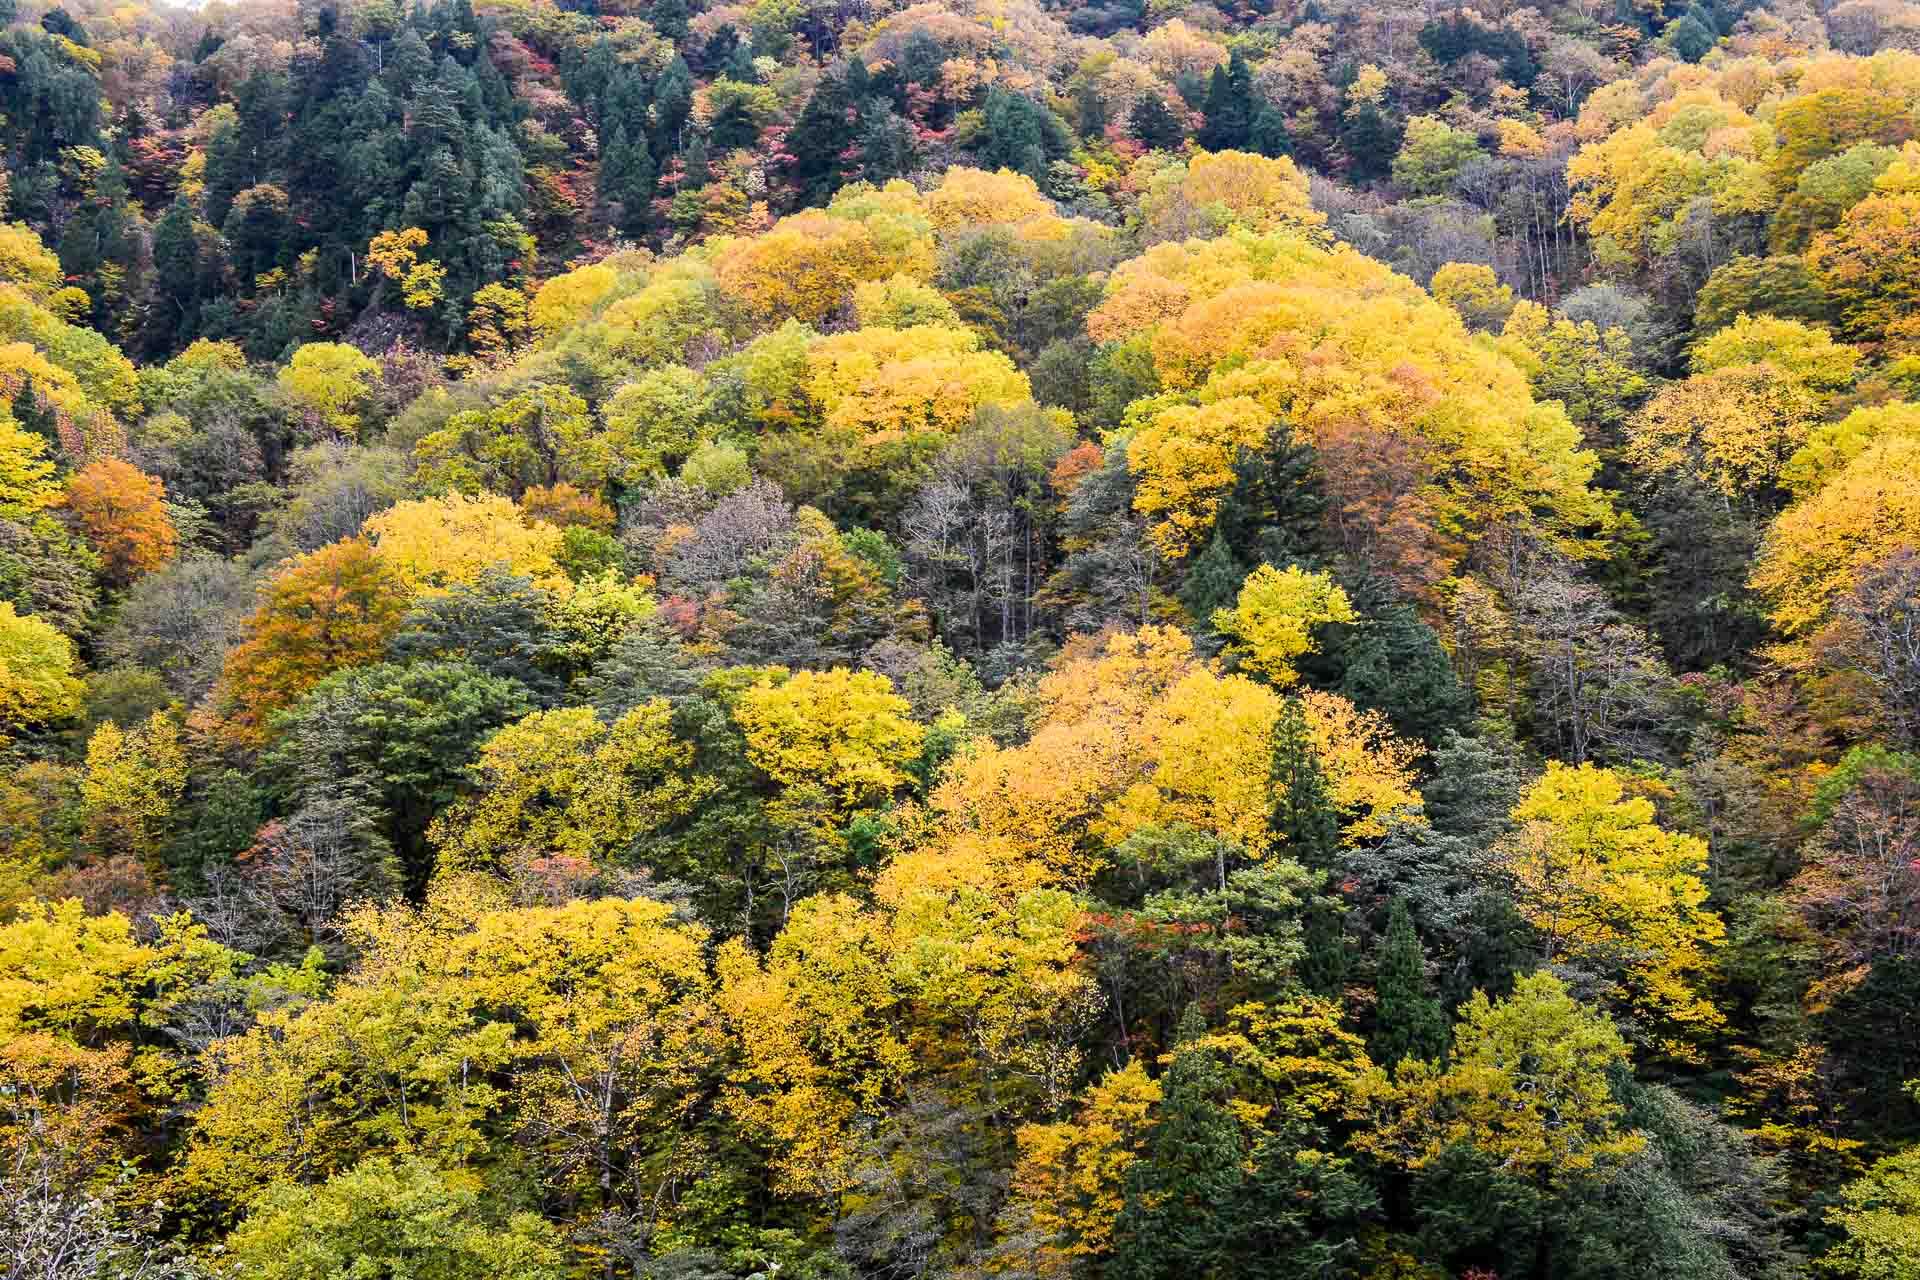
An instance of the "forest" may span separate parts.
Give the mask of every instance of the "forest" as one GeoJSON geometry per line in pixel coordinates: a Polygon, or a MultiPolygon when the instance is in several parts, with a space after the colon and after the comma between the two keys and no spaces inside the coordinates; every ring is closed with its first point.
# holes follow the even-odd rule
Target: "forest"
{"type": "Polygon", "coordinates": [[[1907,0],[918,0],[0,0],[0,1280],[1920,1280],[1920,4],[1907,0]]]}

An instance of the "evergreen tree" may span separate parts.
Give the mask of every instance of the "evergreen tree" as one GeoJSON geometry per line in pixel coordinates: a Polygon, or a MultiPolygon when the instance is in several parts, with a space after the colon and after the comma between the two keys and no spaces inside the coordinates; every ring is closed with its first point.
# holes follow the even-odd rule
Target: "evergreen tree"
{"type": "Polygon", "coordinates": [[[1193,1045],[1206,1031],[1196,1006],[1189,1006],[1181,1021],[1174,1057],[1161,1081],[1163,1098],[1143,1156],[1130,1172],[1125,1203],[1115,1225],[1115,1247],[1108,1273],[1118,1280],[1168,1280],[1172,1277],[1206,1275],[1233,1264],[1231,1235],[1219,1212],[1234,1199],[1243,1179],[1243,1146],[1239,1123],[1220,1101],[1226,1090],[1221,1068],[1211,1053],[1193,1045]]]}
{"type": "Polygon", "coordinates": [[[232,124],[224,124],[214,130],[208,141],[205,151],[203,206],[207,221],[216,226],[224,223],[234,198],[247,185],[246,164],[238,127],[232,124]]]}
{"type": "Polygon", "coordinates": [[[868,100],[860,135],[860,178],[866,182],[881,183],[903,176],[911,170],[917,161],[916,139],[910,124],[896,113],[887,99],[876,97],[868,100]]]}
{"type": "Polygon", "coordinates": [[[1354,1273],[1361,1232],[1380,1205],[1377,1195],[1344,1158],[1328,1157],[1326,1135],[1306,1126],[1290,1126],[1288,1130],[1263,1140],[1253,1151],[1252,1172],[1224,1214],[1230,1220],[1231,1258],[1227,1275],[1245,1275],[1247,1259],[1259,1259],[1259,1273],[1274,1280],[1320,1280],[1354,1273]]]}
{"type": "Polygon", "coordinates": [[[643,136],[635,140],[630,147],[621,202],[622,206],[621,230],[629,239],[639,240],[647,236],[652,224],[652,202],[656,193],[657,174],[654,162],[643,136]]]}
{"type": "Polygon", "coordinates": [[[1043,105],[1026,96],[995,87],[990,91],[984,108],[985,124],[977,151],[982,168],[1007,168],[1024,173],[1039,183],[1045,183],[1051,161],[1071,151],[1071,139],[1059,118],[1043,105]]]}
{"type": "Polygon", "coordinates": [[[684,192],[695,192],[705,187],[711,179],[708,142],[705,133],[695,133],[682,155],[683,176],[679,188],[684,192]]]}
{"type": "Polygon", "coordinates": [[[14,418],[22,429],[41,436],[49,442],[50,452],[57,452],[60,446],[56,416],[51,407],[44,404],[38,395],[32,375],[27,374],[12,399],[11,410],[14,418]]]}
{"type": "Polygon", "coordinates": [[[856,58],[843,73],[822,78],[787,137],[786,147],[794,157],[793,172],[804,203],[824,203],[847,179],[846,164],[843,158],[857,105],[848,88],[852,69],[860,65],[856,58]]]}
{"type": "Polygon", "coordinates": [[[1309,675],[1366,709],[1378,709],[1388,716],[1398,734],[1424,742],[1436,742],[1448,731],[1464,727],[1472,709],[1472,698],[1459,682],[1449,658],[1434,632],[1389,584],[1370,578],[1349,587],[1349,595],[1365,621],[1359,626],[1332,628],[1322,661],[1303,664],[1309,675]]]}
{"type": "Polygon", "coordinates": [[[1285,854],[1311,870],[1324,871],[1333,865],[1339,846],[1339,826],[1326,779],[1319,765],[1299,702],[1287,698],[1274,728],[1269,780],[1272,808],[1268,826],[1285,854]]]}
{"type": "Polygon", "coordinates": [[[1245,148],[1249,141],[1254,116],[1258,107],[1253,88],[1251,72],[1241,52],[1235,49],[1226,67],[1216,67],[1211,76],[1204,108],[1205,121],[1197,139],[1202,147],[1214,151],[1245,148]]]}
{"type": "Polygon", "coordinates": [[[653,85],[654,127],[651,139],[653,154],[657,157],[669,156],[680,152],[683,132],[691,113],[694,89],[693,77],[684,59],[676,57],[653,85]]]}
{"type": "Polygon", "coordinates": [[[203,270],[192,210],[183,196],[178,196],[154,226],[152,247],[153,289],[158,303],[148,321],[157,334],[166,335],[160,346],[165,349],[183,346],[197,332],[202,296],[203,270]]]}
{"type": "MultiPolygon", "coordinates": [[[[1287,699],[1274,729],[1269,783],[1273,806],[1268,823],[1283,853],[1311,871],[1325,873],[1333,866],[1339,853],[1339,825],[1328,785],[1313,748],[1298,700],[1287,699]]],[[[1300,979],[1313,991],[1331,996],[1344,988],[1351,966],[1341,905],[1334,897],[1321,893],[1308,908],[1302,925],[1306,951],[1300,966],[1300,979]]]]}
{"type": "Polygon", "coordinates": [[[648,12],[648,19],[656,31],[669,40],[677,42],[685,39],[688,33],[691,13],[687,0],[655,0],[648,12]]]}
{"type": "Polygon", "coordinates": [[[1133,137],[1150,150],[1172,150],[1178,148],[1185,139],[1185,132],[1159,94],[1147,93],[1135,104],[1128,116],[1128,128],[1133,137]]]}
{"type": "Polygon", "coordinates": [[[656,178],[652,158],[643,136],[630,142],[624,125],[616,123],[602,148],[597,191],[601,203],[615,209],[615,224],[623,235],[636,239],[643,238],[648,227],[656,178]]]}
{"type": "Polygon", "coordinates": [[[1352,958],[1346,933],[1342,905],[1332,897],[1323,895],[1311,905],[1304,916],[1303,931],[1305,954],[1298,969],[1301,981],[1311,992],[1328,997],[1337,997],[1345,987],[1352,970],[1352,958]]]}
{"type": "Polygon", "coordinates": [[[1399,147],[1401,130],[1377,107],[1370,103],[1362,103],[1347,118],[1341,130],[1340,141],[1348,162],[1347,169],[1349,176],[1357,181],[1374,181],[1386,176],[1399,147]]]}
{"type": "Polygon", "coordinates": [[[1082,138],[1092,140],[1104,137],[1107,125],[1106,105],[1093,84],[1083,84],[1076,97],[1077,130],[1082,138]]]}
{"type": "Polygon", "coordinates": [[[1284,116],[1279,109],[1269,103],[1262,103],[1253,118],[1247,144],[1251,150],[1268,157],[1278,157],[1292,154],[1294,144],[1284,116]]]}
{"type": "Polygon", "coordinates": [[[1376,1025],[1370,1044],[1371,1057],[1382,1066],[1392,1067],[1408,1056],[1428,1062],[1437,1059],[1445,1048],[1447,1021],[1441,1003],[1427,992],[1424,954],[1404,899],[1395,898],[1390,906],[1386,933],[1380,945],[1376,965],[1376,1025]]]}
{"type": "Polygon", "coordinates": [[[1221,531],[1217,526],[1208,546],[1193,562],[1178,592],[1178,598],[1199,631],[1204,634],[1211,634],[1211,619],[1217,610],[1232,607],[1248,571],[1234,556],[1221,531]]]}

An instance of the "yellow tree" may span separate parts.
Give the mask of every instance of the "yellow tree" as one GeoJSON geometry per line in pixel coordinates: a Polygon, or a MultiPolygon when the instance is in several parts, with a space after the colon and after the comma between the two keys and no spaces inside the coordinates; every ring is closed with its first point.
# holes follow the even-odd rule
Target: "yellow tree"
{"type": "Polygon", "coordinates": [[[863,329],[821,338],[809,352],[808,392],[821,407],[828,426],[850,433],[864,443],[880,443],[927,434],[949,434],[970,423],[979,407],[1016,405],[1031,399],[1031,383],[1004,353],[980,350],[980,337],[971,331],[924,325],[904,330],[863,329]]]}
{"type": "Polygon", "coordinates": [[[564,537],[561,530],[540,522],[527,523],[512,500],[485,492],[472,497],[458,492],[438,497],[403,502],[366,520],[364,528],[383,562],[391,568],[410,593],[439,594],[456,585],[473,582],[488,568],[499,567],[529,578],[544,588],[564,592],[570,583],[555,558],[564,537]]]}
{"type": "Polygon", "coordinates": [[[575,269],[544,281],[535,292],[528,308],[528,320],[534,332],[542,338],[550,338],[577,324],[614,291],[620,276],[613,266],[601,263],[575,269]]]}
{"type": "Polygon", "coordinates": [[[1893,434],[1873,441],[1813,494],[1786,510],[1769,530],[1750,581],[1771,602],[1773,625],[1791,639],[1802,640],[1828,622],[1835,604],[1856,586],[1861,573],[1902,547],[1920,546],[1920,438],[1893,434]]]}
{"type": "Polygon", "coordinates": [[[1238,658],[1241,666],[1284,688],[1298,681],[1294,660],[1316,652],[1315,628],[1328,623],[1353,623],[1358,619],[1345,592],[1328,574],[1303,570],[1294,564],[1281,571],[1264,563],[1243,582],[1234,608],[1216,611],[1212,625],[1230,641],[1229,652],[1238,658]]]}
{"type": "Polygon", "coordinates": [[[1127,445],[1127,464],[1136,481],[1134,508],[1151,521],[1148,537],[1160,553],[1174,560],[1186,556],[1212,527],[1221,502],[1234,483],[1234,465],[1244,451],[1260,450],[1268,443],[1275,416],[1252,398],[1232,397],[1201,406],[1174,406],[1161,411],[1134,433],[1127,445]]]}
{"type": "Polygon", "coordinates": [[[1020,1154],[1013,1173],[1013,1189],[1029,1213],[1032,1226],[1046,1235],[1044,1272],[1063,1271],[1072,1260],[1104,1256],[1110,1249],[1114,1225],[1126,1201],[1128,1171],[1140,1159],[1162,1091],[1137,1058],[1089,1087],[1072,1120],[1026,1125],[1015,1134],[1020,1154]]]}
{"type": "Polygon", "coordinates": [[[1416,1170],[1427,1166],[1452,1147],[1465,1144],[1487,1154],[1505,1171],[1544,1188],[1565,1186],[1600,1166],[1632,1156],[1644,1146],[1644,1138],[1625,1129],[1622,1105],[1614,1099],[1610,1074],[1629,1062],[1628,1045],[1606,1016],[1584,1009],[1549,972],[1542,971],[1519,978],[1510,997],[1495,1003],[1476,991],[1463,1008],[1446,1066],[1408,1058],[1391,1074],[1377,1066],[1355,1084],[1350,1113],[1366,1126],[1352,1139],[1356,1148],[1416,1170]]]}
{"type": "Polygon", "coordinates": [[[1724,939],[1724,924],[1706,905],[1707,847],[1700,838],[1664,830],[1655,820],[1654,803],[1644,795],[1629,795],[1624,781],[1612,771],[1587,764],[1572,768],[1554,761],[1512,810],[1517,829],[1499,850],[1499,861],[1512,880],[1516,905],[1543,938],[1547,962],[1570,961],[1592,969],[1611,982],[1617,999],[1670,1028],[1662,1047],[1678,1057],[1692,1056],[1686,1042],[1718,1027],[1724,1019],[1699,990],[1711,971],[1711,949],[1724,939]]]}
{"type": "Polygon", "coordinates": [[[720,982],[718,1002],[744,1055],[728,1097],[729,1108],[751,1129],[776,1143],[775,1186],[789,1194],[832,1195],[849,1186],[856,1149],[852,1128],[858,1115],[898,1096],[916,1061],[900,1027],[903,1000],[877,920],[844,895],[813,897],[799,903],[761,961],[737,939],[722,946],[716,961],[720,982]]]}
{"type": "Polygon", "coordinates": [[[907,253],[891,252],[862,223],[820,211],[809,211],[782,218],[772,229],[758,236],[728,241],[714,256],[714,271],[722,287],[766,327],[790,319],[817,326],[849,305],[857,284],[885,279],[915,264],[917,243],[907,253]]]}
{"type": "Polygon", "coordinates": [[[612,898],[515,908],[500,887],[481,877],[451,876],[438,881],[423,906],[362,907],[348,921],[357,963],[325,997],[269,1012],[251,1031],[213,1046],[214,1082],[195,1125],[183,1175],[188,1186],[244,1206],[278,1178],[323,1178],[371,1155],[415,1152],[453,1163],[484,1154],[503,1132],[538,1132],[534,1155],[554,1184],[592,1207],[630,1207],[649,1202],[661,1185],[687,1173],[677,1157],[679,1130],[706,1091],[700,1080],[721,1043],[713,1019],[703,929],[674,922],[672,906],[650,900],[612,898]]]}
{"type": "Polygon", "coordinates": [[[0,732],[11,732],[65,717],[78,709],[82,685],[73,675],[74,657],[71,641],[37,616],[18,616],[11,601],[0,601],[0,732]]]}
{"type": "Polygon", "coordinates": [[[152,1032],[168,1024],[178,1003],[209,982],[234,977],[245,957],[217,944],[184,914],[157,917],[141,932],[120,912],[89,915],[79,900],[28,902],[0,930],[0,1097],[0,1147],[11,1161],[30,1155],[50,1161],[45,1173],[76,1188],[98,1175],[99,1149],[127,1128],[124,1110],[137,1104],[134,1081],[150,1096],[169,1101],[183,1081],[180,1063],[152,1032]]]}
{"type": "Polygon", "coordinates": [[[350,439],[357,435],[360,425],[359,411],[379,373],[379,364],[352,347],[343,343],[319,342],[303,344],[278,375],[279,386],[298,404],[318,416],[329,429],[350,439]]]}
{"type": "Polygon", "coordinates": [[[1862,359],[1860,349],[1834,341],[1826,331],[1789,318],[1740,314],[1733,323],[1695,345],[1690,359],[1695,373],[1763,363],[1771,366],[1792,382],[1815,393],[1830,394],[1844,389],[1853,382],[1862,359]]]}
{"type": "Polygon", "coordinates": [[[89,839],[99,849],[109,854],[127,854],[152,863],[187,780],[187,763],[175,721],[164,712],[155,711],[144,725],[124,732],[110,721],[101,724],[89,739],[81,791],[89,839]]]}
{"type": "Polygon", "coordinates": [[[486,357],[504,356],[520,345],[529,327],[527,295],[495,280],[477,290],[468,301],[467,332],[469,346],[486,357]]]}
{"type": "Polygon", "coordinates": [[[1820,284],[1839,307],[1844,334],[1866,342],[1882,338],[1893,323],[1913,314],[1920,295],[1920,192],[1870,195],[1847,211],[1838,227],[1815,238],[1806,258],[1820,284]]]}
{"type": "Polygon", "coordinates": [[[891,681],[879,673],[838,668],[823,672],[803,671],[759,684],[741,694],[732,713],[744,736],[749,761],[783,790],[784,801],[803,804],[807,796],[819,794],[839,817],[880,805],[908,780],[904,767],[918,756],[925,731],[910,718],[910,705],[894,691],[891,681]]]}
{"type": "Polygon", "coordinates": [[[427,247],[429,236],[422,228],[411,227],[398,231],[385,231],[375,236],[368,246],[367,262],[400,289],[404,305],[410,309],[425,309],[436,305],[443,297],[445,267],[436,262],[419,260],[419,252],[427,247]]]}
{"type": "Polygon", "coordinates": [[[0,511],[33,512],[54,504],[60,498],[60,487],[54,482],[55,466],[47,456],[48,441],[40,435],[23,430],[10,414],[0,418],[0,511]]]}
{"type": "Polygon", "coordinates": [[[1806,442],[1820,412],[1820,399],[1771,364],[1753,363],[1712,369],[1665,388],[1628,422],[1623,456],[1629,464],[1656,475],[1679,471],[1731,501],[1751,501],[1780,484],[1788,461],[1806,442]]]}
{"type": "Polygon", "coordinates": [[[519,868],[536,860],[558,858],[595,866],[628,854],[635,842],[686,816],[712,788],[709,782],[689,774],[693,749],[673,736],[668,705],[655,700],[635,708],[608,725],[586,706],[535,712],[499,730],[483,744],[472,772],[478,789],[435,820],[430,832],[446,866],[487,869],[519,868]]]}
{"type": "Polygon", "coordinates": [[[1435,299],[1453,309],[1471,329],[1498,332],[1515,309],[1516,301],[1512,288],[1502,284],[1491,267],[1479,264],[1448,262],[1436,271],[1430,283],[1430,289],[1435,299]]]}

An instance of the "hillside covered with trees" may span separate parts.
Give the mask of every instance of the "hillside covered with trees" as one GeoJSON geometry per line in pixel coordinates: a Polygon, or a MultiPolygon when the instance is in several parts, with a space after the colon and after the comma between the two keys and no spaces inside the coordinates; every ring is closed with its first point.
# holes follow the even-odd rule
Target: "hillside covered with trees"
{"type": "Polygon", "coordinates": [[[1920,1275],[1920,8],[1897,0],[1719,5],[1079,4],[468,0],[7,8],[0,46],[0,1278],[7,1280],[1229,1280],[1911,1280],[1920,1275]]]}

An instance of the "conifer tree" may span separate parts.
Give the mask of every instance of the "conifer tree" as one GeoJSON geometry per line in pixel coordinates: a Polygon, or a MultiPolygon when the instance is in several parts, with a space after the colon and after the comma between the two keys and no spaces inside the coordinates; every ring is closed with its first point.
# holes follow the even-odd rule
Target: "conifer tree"
{"type": "Polygon", "coordinates": [[[1236,558],[1217,526],[1207,547],[1193,562],[1178,592],[1181,604],[1201,628],[1208,628],[1216,611],[1232,608],[1247,571],[1236,558]]]}
{"type": "Polygon", "coordinates": [[[1133,136],[1143,145],[1152,150],[1171,150],[1179,147],[1184,138],[1184,131],[1159,94],[1149,93],[1142,96],[1132,109],[1128,118],[1128,127],[1133,136]]]}
{"type": "Polygon", "coordinates": [[[1390,1067],[1409,1057],[1427,1061],[1437,1059],[1445,1047],[1447,1021],[1441,1003],[1427,992],[1423,950],[1404,899],[1395,898],[1390,906],[1387,929],[1379,949],[1376,974],[1377,1020],[1369,1051],[1377,1063],[1390,1067]]]}
{"type": "Polygon", "coordinates": [[[1302,709],[1296,699],[1287,699],[1274,727],[1269,782],[1273,808],[1268,823],[1280,849],[1309,870],[1325,870],[1331,866],[1338,851],[1339,827],[1327,782],[1315,756],[1302,709]]]}
{"type": "Polygon", "coordinates": [[[1243,1147],[1239,1124],[1220,1100],[1225,1088],[1220,1067],[1211,1053],[1193,1045],[1206,1029],[1198,1007],[1190,1004],[1182,1017],[1173,1060],[1162,1080],[1163,1098],[1143,1156],[1130,1176],[1126,1201],[1115,1227],[1115,1252],[1110,1274],[1118,1280],[1153,1280],[1182,1275],[1205,1275],[1230,1261],[1231,1238],[1218,1214],[1235,1196],[1243,1179],[1243,1147]]]}
{"type": "Polygon", "coordinates": [[[1248,144],[1257,106],[1250,71],[1241,52],[1235,49],[1226,67],[1216,67],[1211,75],[1204,108],[1205,122],[1197,139],[1201,146],[1211,151],[1244,149],[1248,144]]]}

